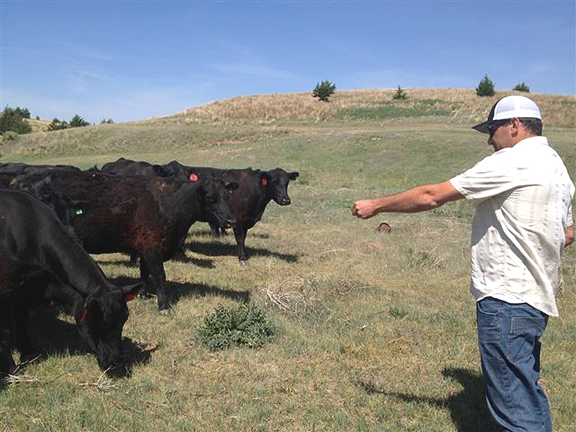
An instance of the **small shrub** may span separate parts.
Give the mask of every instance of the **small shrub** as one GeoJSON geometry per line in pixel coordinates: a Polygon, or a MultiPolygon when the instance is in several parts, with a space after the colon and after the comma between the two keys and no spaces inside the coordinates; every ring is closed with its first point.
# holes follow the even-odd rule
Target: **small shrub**
{"type": "Polygon", "coordinates": [[[81,127],[88,126],[90,123],[85,120],[80,116],[76,114],[71,120],[69,124],[70,127],[72,128],[77,127],[81,127]]]}
{"type": "Polygon", "coordinates": [[[399,86],[398,87],[393,97],[394,100],[403,100],[407,99],[407,95],[405,91],[399,86]]]}
{"type": "Polygon", "coordinates": [[[395,318],[403,319],[408,316],[408,312],[404,309],[399,307],[393,306],[389,308],[389,315],[395,318]]]}
{"type": "Polygon", "coordinates": [[[201,342],[211,350],[219,350],[228,348],[233,345],[242,346],[246,346],[250,348],[258,348],[262,346],[274,336],[275,329],[267,319],[265,312],[253,305],[241,305],[235,308],[227,308],[220,306],[206,316],[198,329],[198,335],[201,342]]]}
{"type": "Polygon", "coordinates": [[[2,142],[7,142],[14,141],[18,135],[16,132],[9,130],[11,131],[7,131],[2,134],[2,142]]]}
{"type": "Polygon", "coordinates": [[[494,96],[495,94],[494,84],[486,74],[483,79],[480,82],[477,88],[476,89],[476,94],[479,96],[494,96]]]}
{"type": "Polygon", "coordinates": [[[61,130],[69,128],[69,126],[68,122],[64,121],[60,121],[58,118],[54,118],[48,127],[48,130],[51,131],[61,130]]]}
{"type": "Polygon", "coordinates": [[[317,84],[313,91],[313,97],[318,97],[321,101],[328,102],[330,96],[335,92],[336,85],[327,80],[325,80],[317,84]]]}
{"type": "Polygon", "coordinates": [[[530,92],[530,88],[523,82],[521,83],[516,85],[513,89],[515,91],[525,92],[529,93],[530,92]]]}

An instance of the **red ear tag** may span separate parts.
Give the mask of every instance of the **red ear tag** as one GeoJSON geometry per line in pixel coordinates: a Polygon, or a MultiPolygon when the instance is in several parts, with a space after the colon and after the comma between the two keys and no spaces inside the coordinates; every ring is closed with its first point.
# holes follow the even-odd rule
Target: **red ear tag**
{"type": "Polygon", "coordinates": [[[193,174],[190,174],[189,179],[194,182],[198,181],[198,177],[195,173],[191,173],[193,174]]]}
{"type": "Polygon", "coordinates": [[[128,302],[134,300],[136,296],[132,293],[128,293],[127,295],[126,293],[125,301],[128,302]]]}
{"type": "Polygon", "coordinates": [[[267,184],[267,180],[264,176],[261,180],[263,186],[266,186],[267,184]]]}
{"type": "Polygon", "coordinates": [[[88,313],[88,310],[86,309],[87,305],[85,302],[84,307],[84,312],[81,318],[80,319],[80,323],[84,323],[86,321],[88,313]]]}

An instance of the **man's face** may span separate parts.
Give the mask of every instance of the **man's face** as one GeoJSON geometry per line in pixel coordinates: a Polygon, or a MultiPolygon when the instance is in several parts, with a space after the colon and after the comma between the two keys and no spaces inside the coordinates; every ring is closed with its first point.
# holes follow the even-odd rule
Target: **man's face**
{"type": "Polygon", "coordinates": [[[488,144],[493,146],[495,152],[507,147],[511,147],[513,145],[511,142],[508,127],[511,123],[510,119],[506,120],[502,120],[494,121],[492,125],[489,126],[489,135],[488,144]]]}

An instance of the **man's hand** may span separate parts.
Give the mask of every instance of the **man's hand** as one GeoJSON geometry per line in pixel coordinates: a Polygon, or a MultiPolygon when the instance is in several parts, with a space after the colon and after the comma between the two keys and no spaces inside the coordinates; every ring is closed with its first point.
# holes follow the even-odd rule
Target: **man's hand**
{"type": "Polygon", "coordinates": [[[360,218],[365,219],[370,218],[376,214],[376,207],[373,200],[369,199],[360,200],[353,204],[351,208],[352,215],[354,215],[360,218]]]}

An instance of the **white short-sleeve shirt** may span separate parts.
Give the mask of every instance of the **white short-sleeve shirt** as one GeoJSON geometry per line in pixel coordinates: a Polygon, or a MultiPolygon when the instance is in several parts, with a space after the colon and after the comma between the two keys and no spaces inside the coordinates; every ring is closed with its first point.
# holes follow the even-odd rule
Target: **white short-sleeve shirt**
{"type": "Polygon", "coordinates": [[[467,199],[475,204],[476,210],[472,225],[471,264],[471,291],[477,301],[489,296],[513,303],[527,303],[550,316],[558,316],[555,298],[565,238],[566,228],[572,225],[572,203],[575,187],[560,156],[550,147],[545,137],[530,137],[509,148],[504,148],[487,157],[465,172],[451,179],[451,184],[467,199]]]}

